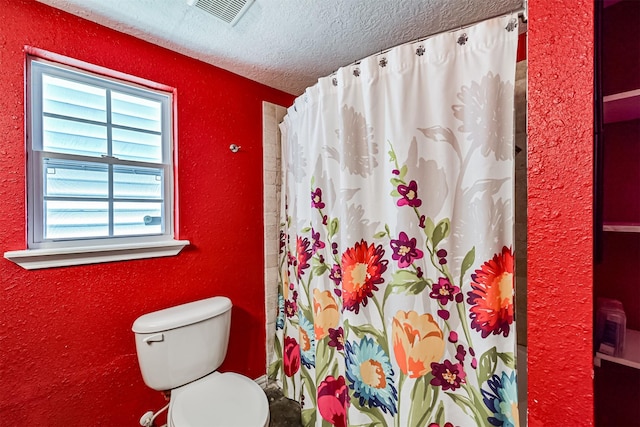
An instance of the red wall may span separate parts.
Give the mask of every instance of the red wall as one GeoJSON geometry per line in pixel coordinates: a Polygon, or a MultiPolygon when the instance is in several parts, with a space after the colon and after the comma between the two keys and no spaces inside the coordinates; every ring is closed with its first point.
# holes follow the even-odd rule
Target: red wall
{"type": "MultiPolygon", "coordinates": [[[[0,193],[0,251],[25,249],[24,197],[24,45],[31,45],[178,88],[180,219],[179,236],[194,243],[177,257],[28,272],[0,258],[0,394],[0,418],[5,425],[135,425],[143,411],[160,407],[162,398],[144,386],[139,375],[130,325],[137,316],[148,311],[217,294],[227,294],[234,302],[232,336],[225,368],[256,377],[264,373],[264,323],[262,245],[261,100],[289,106],[292,97],[224,71],[34,2],[23,0],[0,0],[0,193]],[[243,149],[233,156],[227,147],[237,142],[243,149]]],[[[591,337],[592,284],[592,135],[593,27],[592,2],[576,0],[529,0],[528,53],[529,79],[529,251],[529,420],[532,427],[554,425],[588,426],[593,424],[591,337]]]]}
{"type": "Polygon", "coordinates": [[[32,1],[0,0],[0,223],[0,252],[25,249],[24,45],[32,46],[178,88],[179,190],[179,239],[189,239],[193,244],[176,257],[161,258],[85,266],[27,271],[1,257],[0,262],[0,417],[3,425],[22,426],[138,425],[138,418],[148,409],[158,410],[165,400],[143,384],[138,368],[131,325],[137,316],[150,311],[215,295],[228,295],[233,302],[231,341],[227,358],[221,370],[232,370],[256,379],[265,373],[265,323],[263,273],[262,140],[262,100],[290,106],[293,97],[217,68],[32,1]],[[235,155],[228,148],[234,142],[243,148],[235,155]]]}
{"type": "Polygon", "coordinates": [[[529,426],[593,426],[592,342],[593,242],[593,53],[593,1],[577,0],[529,0],[528,49],[528,350],[529,426]]]}

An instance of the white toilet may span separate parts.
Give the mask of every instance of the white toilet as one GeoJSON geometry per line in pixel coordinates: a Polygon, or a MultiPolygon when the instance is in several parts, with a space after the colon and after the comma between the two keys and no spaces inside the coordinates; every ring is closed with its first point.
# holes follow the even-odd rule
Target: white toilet
{"type": "Polygon", "coordinates": [[[172,390],[167,418],[169,427],[266,427],[269,423],[269,408],[266,396],[261,387],[249,378],[233,373],[221,373],[216,371],[223,361],[226,355],[230,330],[231,302],[227,297],[214,297],[142,315],[134,323],[132,329],[135,335],[138,360],[144,381],[150,388],[160,391],[172,390]]]}

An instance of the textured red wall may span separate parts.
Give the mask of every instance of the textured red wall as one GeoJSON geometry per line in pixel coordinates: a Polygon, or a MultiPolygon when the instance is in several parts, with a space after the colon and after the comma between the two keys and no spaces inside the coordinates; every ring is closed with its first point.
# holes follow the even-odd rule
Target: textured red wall
{"type": "Polygon", "coordinates": [[[32,1],[0,0],[0,223],[0,252],[25,248],[24,45],[28,45],[175,87],[178,94],[178,122],[180,215],[179,238],[191,240],[193,245],[174,257],[45,270],[28,271],[0,257],[0,417],[3,425],[80,426],[98,425],[133,426],[147,409],[158,410],[165,400],[143,384],[138,368],[131,325],[137,316],[150,311],[215,295],[228,295],[233,301],[231,340],[227,358],[221,370],[232,370],[254,378],[265,374],[262,194],[262,100],[290,106],[293,97],[230,73],[32,1]],[[232,154],[228,148],[232,142],[242,146],[240,153],[232,154]]]}
{"type": "Polygon", "coordinates": [[[568,426],[593,426],[592,341],[593,195],[593,1],[577,0],[529,0],[528,49],[528,296],[528,385],[529,425],[533,427],[559,425],[568,426]]]}

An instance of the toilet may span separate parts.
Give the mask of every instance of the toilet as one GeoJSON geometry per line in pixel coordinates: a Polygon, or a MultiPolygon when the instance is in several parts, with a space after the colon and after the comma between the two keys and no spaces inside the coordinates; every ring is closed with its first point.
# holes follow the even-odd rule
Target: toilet
{"type": "Polygon", "coordinates": [[[235,373],[223,373],[216,371],[226,356],[229,337],[232,304],[229,298],[219,296],[189,303],[146,314],[136,319],[132,327],[135,337],[138,360],[143,379],[146,385],[158,391],[171,391],[167,420],[168,427],[266,427],[269,423],[269,409],[267,397],[261,387],[253,380],[235,373]]]}

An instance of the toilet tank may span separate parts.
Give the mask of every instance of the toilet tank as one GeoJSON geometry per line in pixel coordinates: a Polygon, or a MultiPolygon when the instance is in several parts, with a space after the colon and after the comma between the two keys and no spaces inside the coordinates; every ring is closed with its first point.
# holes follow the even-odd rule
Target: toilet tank
{"type": "Polygon", "coordinates": [[[139,365],[145,384],[153,389],[161,391],[173,389],[200,378],[216,370],[222,363],[226,355],[230,330],[231,300],[225,297],[213,297],[146,314],[138,318],[131,327],[134,332],[139,365]]]}

